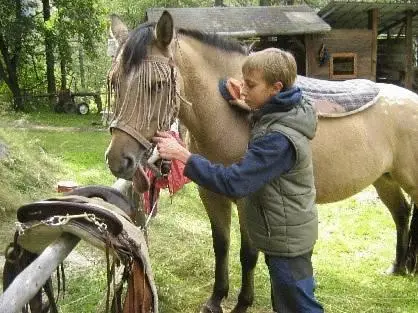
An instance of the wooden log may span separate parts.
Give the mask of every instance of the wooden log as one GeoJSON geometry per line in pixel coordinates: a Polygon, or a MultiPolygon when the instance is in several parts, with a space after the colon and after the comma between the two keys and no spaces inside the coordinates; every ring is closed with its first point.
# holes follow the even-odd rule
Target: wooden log
{"type": "Polygon", "coordinates": [[[64,233],[50,245],[27,267],[17,276],[11,284],[0,297],[0,312],[5,313],[17,313],[32,299],[56,269],[63,261],[77,244],[81,239],[71,234],[64,233]]]}

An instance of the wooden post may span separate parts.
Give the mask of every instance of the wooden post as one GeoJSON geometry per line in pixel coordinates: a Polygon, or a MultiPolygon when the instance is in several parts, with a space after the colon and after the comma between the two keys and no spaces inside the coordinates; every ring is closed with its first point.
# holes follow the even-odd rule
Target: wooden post
{"type": "Polygon", "coordinates": [[[19,274],[0,297],[0,312],[5,313],[17,313],[32,299],[56,269],[63,261],[77,244],[80,239],[72,234],[64,233],[50,245],[27,267],[19,274]]]}
{"type": "Polygon", "coordinates": [[[306,77],[310,77],[311,73],[311,56],[313,36],[312,34],[306,34],[305,37],[305,75],[306,77]]]}
{"type": "Polygon", "coordinates": [[[371,72],[372,80],[376,81],[376,77],[377,55],[377,47],[378,25],[378,8],[374,8],[370,10],[369,11],[369,27],[372,31],[371,46],[371,72]]]}
{"type": "Polygon", "coordinates": [[[413,12],[410,10],[406,12],[406,19],[405,40],[406,38],[405,49],[406,54],[405,57],[405,87],[412,90],[413,80],[414,79],[413,74],[413,43],[412,24],[412,20],[413,12]]]}

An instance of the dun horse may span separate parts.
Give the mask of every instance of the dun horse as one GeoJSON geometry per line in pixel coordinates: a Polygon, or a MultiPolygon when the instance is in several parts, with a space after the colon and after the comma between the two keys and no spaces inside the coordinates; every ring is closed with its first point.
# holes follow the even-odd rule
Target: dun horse
{"type": "MultiPolygon", "coordinates": [[[[245,55],[244,49],[235,42],[225,40],[217,36],[201,33],[193,30],[175,29],[171,15],[165,11],[157,24],[143,24],[129,34],[125,25],[117,18],[113,16],[112,31],[119,44],[119,50],[110,73],[115,98],[114,119],[111,125],[112,138],[106,153],[109,168],[115,176],[131,180],[135,176],[139,188],[144,191],[150,187],[143,170],[151,145],[150,140],[158,129],[168,129],[171,120],[177,116],[187,127],[191,135],[191,150],[204,156],[214,162],[229,164],[240,159],[245,150],[249,134],[249,127],[245,114],[230,107],[217,91],[219,79],[226,77],[240,77],[240,71],[245,55]]],[[[393,273],[406,273],[407,262],[411,208],[402,193],[402,189],[411,197],[416,209],[418,201],[418,96],[408,90],[391,85],[379,84],[378,102],[363,112],[341,118],[320,118],[316,137],[313,141],[314,169],[318,203],[328,203],[344,199],[373,184],[383,202],[391,212],[397,231],[396,258],[391,269],[393,273]]],[[[228,293],[228,255],[230,239],[231,200],[227,198],[200,188],[199,193],[210,220],[216,261],[213,292],[202,308],[202,312],[222,312],[221,303],[228,293]]],[[[240,221],[241,243],[240,259],[242,267],[242,284],[237,303],[232,312],[246,312],[253,301],[253,276],[258,254],[252,247],[242,220],[241,202],[237,203],[240,221]]],[[[410,272],[415,265],[416,247],[411,253],[410,272]]]]}

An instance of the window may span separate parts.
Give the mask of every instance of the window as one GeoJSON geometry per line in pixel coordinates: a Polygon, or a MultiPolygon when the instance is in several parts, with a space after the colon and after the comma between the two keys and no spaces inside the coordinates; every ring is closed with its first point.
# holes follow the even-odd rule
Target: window
{"type": "Polygon", "coordinates": [[[357,78],[357,53],[332,53],[330,60],[330,79],[339,80],[357,78]]]}

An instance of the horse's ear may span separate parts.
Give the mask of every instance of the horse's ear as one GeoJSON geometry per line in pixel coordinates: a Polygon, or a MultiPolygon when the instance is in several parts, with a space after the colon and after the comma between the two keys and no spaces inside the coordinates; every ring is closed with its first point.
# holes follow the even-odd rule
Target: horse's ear
{"type": "Polygon", "coordinates": [[[157,42],[161,44],[163,47],[167,47],[171,42],[173,38],[174,30],[173,19],[171,15],[168,11],[164,11],[157,24],[155,33],[157,42]]]}
{"type": "Polygon", "coordinates": [[[110,35],[118,41],[119,45],[120,45],[125,42],[128,36],[129,31],[127,27],[122,21],[116,14],[112,14],[110,17],[111,20],[110,35]]]}

